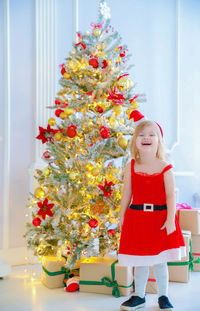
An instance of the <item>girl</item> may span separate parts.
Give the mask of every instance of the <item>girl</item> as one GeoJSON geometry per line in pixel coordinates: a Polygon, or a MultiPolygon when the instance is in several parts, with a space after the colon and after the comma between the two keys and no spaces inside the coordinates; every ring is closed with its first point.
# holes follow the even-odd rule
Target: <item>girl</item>
{"type": "Polygon", "coordinates": [[[171,169],[173,165],[168,165],[164,160],[164,146],[161,127],[155,122],[146,120],[140,123],[136,126],[132,139],[130,149],[133,160],[125,166],[123,194],[121,202],[120,217],[121,236],[120,241],[118,259],[120,265],[130,265],[135,267],[135,292],[133,297],[121,304],[121,310],[136,310],[145,306],[145,290],[149,272],[149,266],[153,265],[158,288],[158,302],[160,310],[173,310],[173,307],[168,298],[168,273],[167,262],[178,260],[185,256],[185,247],[183,237],[179,225],[175,216],[175,204],[174,177],[171,169]]]}

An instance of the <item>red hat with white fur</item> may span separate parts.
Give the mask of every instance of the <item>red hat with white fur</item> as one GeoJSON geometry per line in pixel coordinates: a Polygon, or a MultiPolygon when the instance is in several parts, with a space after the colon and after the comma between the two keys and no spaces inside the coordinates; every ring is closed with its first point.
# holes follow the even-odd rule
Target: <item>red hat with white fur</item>
{"type": "MultiPolygon", "coordinates": [[[[129,119],[133,119],[133,120],[136,125],[145,120],[146,120],[146,119],[143,114],[141,113],[137,110],[133,110],[130,115],[129,118],[129,119]]],[[[158,126],[160,130],[160,131],[163,139],[163,131],[161,127],[158,123],[154,121],[158,126]]]]}

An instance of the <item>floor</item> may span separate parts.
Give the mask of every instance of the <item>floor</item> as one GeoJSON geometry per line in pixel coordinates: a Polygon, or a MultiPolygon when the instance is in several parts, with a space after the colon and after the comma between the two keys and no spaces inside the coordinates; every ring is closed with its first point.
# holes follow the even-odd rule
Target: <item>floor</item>
{"type": "MultiPolygon", "coordinates": [[[[64,292],[63,288],[55,289],[49,289],[43,286],[40,281],[41,271],[40,265],[33,265],[31,266],[18,266],[12,268],[12,274],[10,277],[0,280],[0,311],[71,311],[115,311],[119,310],[120,304],[128,298],[125,297],[117,298],[107,295],[77,292],[71,293],[64,292]]],[[[175,307],[174,311],[200,311],[200,272],[192,272],[190,282],[188,283],[178,283],[170,282],[169,287],[169,295],[175,307]]],[[[157,295],[153,294],[147,294],[146,299],[147,303],[145,309],[141,309],[139,310],[152,311],[158,311],[157,302],[157,295]]]]}

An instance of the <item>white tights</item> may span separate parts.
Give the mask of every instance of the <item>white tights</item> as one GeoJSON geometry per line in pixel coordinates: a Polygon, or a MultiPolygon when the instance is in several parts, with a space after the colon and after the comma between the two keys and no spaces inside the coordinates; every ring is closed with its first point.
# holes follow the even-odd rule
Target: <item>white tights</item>
{"type": "MultiPolygon", "coordinates": [[[[167,263],[160,263],[162,264],[157,264],[153,266],[154,270],[154,274],[157,282],[158,290],[158,295],[159,297],[163,295],[168,296],[168,268],[167,263]]],[[[135,274],[134,272],[135,278],[135,291],[134,295],[136,296],[140,296],[142,299],[145,295],[145,291],[149,273],[149,266],[139,266],[135,267],[135,274]]]]}

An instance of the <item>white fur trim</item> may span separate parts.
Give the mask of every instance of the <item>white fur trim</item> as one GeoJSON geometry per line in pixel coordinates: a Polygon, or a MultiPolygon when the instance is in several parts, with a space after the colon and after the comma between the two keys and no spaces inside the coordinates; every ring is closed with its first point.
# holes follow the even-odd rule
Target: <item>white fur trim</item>
{"type": "Polygon", "coordinates": [[[179,248],[166,250],[157,255],[147,256],[125,255],[127,254],[118,254],[118,260],[120,265],[141,266],[152,265],[161,263],[166,262],[181,260],[181,257],[185,257],[186,255],[186,250],[185,246],[179,248]]]}

